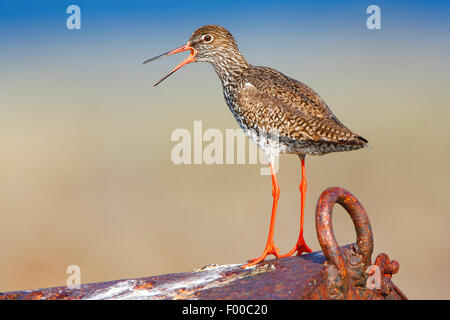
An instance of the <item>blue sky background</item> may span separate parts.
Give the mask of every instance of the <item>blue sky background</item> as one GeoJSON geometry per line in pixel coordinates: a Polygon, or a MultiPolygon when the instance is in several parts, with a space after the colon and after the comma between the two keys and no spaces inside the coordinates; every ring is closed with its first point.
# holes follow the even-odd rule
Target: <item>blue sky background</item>
{"type": "MultiPolygon", "coordinates": [[[[372,65],[382,60],[386,63],[418,63],[417,59],[427,60],[431,63],[440,63],[449,55],[450,21],[450,4],[445,1],[291,1],[284,2],[234,1],[219,2],[177,1],[4,1],[0,1],[0,35],[2,42],[0,65],[3,70],[3,77],[10,78],[7,71],[17,74],[21,71],[51,71],[55,68],[63,72],[79,73],[81,77],[91,74],[104,72],[108,66],[114,66],[119,74],[144,70],[152,76],[149,80],[154,81],[181,57],[170,57],[163,63],[158,62],[144,69],[137,63],[185,43],[194,29],[206,24],[219,24],[228,28],[236,38],[240,48],[251,64],[273,66],[287,73],[294,63],[305,71],[316,61],[330,61],[326,53],[335,53],[335,66],[342,63],[341,59],[365,60],[372,65]],[[366,7],[374,3],[381,7],[382,30],[367,30],[366,25],[366,7]],[[67,8],[72,3],[81,7],[82,30],[70,30],[66,28],[67,8]]],[[[197,67],[195,73],[203,76],[202,67],[197,67]]],[[[181,73],[181,80],[189,66],[181,73]]]]}
{"type": "Polygon", "coordinates": [[[262,37],[266,35],[277,34],[283,39],[287,36],[296,35],[300,37],[325,31],[337,33],[342,32],[357,34],[368,32],[364,23],[366,18],[365,9],[369,4],[378,4],[382,9],[382,26],[386,31],[405,35],[420,34],[431,38],[449,36],[449,17],[450,4],[446,1],[291,1],[282,2],[274,1],[227,1],[223,2],[187,1],[69,1],[9,1],[1,0],[0,5],[0,31],[4,42],[26,45],[23,41],[39,42],[43,45],[62,40],[70,35],[73,40],[78,36],[94,41],[103,36],[114,34],[119,39],[125,36],[151,40],[165,38],[172,34],[179,34],[179,38],[187,37],[193,29],[205,24],[221,24],[231,29],[238,28],[253,35],[257,34],[262,37]],[[68,34],[65,27],[66,9],[69,4],[78,4],[82,11],[82,31],[68,34]]]}
{"type": "Polygon", "coordinates": [[[93,64],[110,59],[115,61],[119,54],[122,58],[141,60],[173,48],[185,42],[194,29],[205,24],[220,24],[231,30],[244,54],[250,54],[249,60],[255,64],[272,64],[285,60],[285,53],[302,59],[302,51],[328,49],[323,46],[333,45],[333,50],[346,48],[350,55],[363,48],[377,51],[381,55],[393,50],[413,55],[432,51],[438,54],[448,54],[448,40],[450,36],[450,4],[446,1],[290,1],[283,2],[235,1],[218,2],[182,1],[10,1],[1,0],[0,5],[0,34],[2,45],[0,66],[5,70],[13,69],[18,70],[27,66],[27,61],[34,64],[48,60],[55,65],[60,58],[65,65],[80,66],[89,62],[93,64]],[[381,6],[382,30],[376,31],[367,30],[365,22],[368,16],[365,11],[370,3],[381,6]],[[66,25],[66,9],[72,3],[81,7],[82,30],[67,30],[66,25]]]}

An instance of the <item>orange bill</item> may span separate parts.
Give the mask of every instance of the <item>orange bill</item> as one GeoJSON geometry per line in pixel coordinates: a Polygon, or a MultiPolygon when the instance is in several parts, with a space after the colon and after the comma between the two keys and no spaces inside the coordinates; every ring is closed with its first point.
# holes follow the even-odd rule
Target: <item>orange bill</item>
{"type": "Polygon", "coordinates": [[[171,71],[159,80],[154,86],[158,85],[160,83],[170,76],[172,74],[183,66],[194,61],[194,54],[195,56],[194,49],[188,44],[187,44],[180,47],[162,54],[147,60],[142,64],[144,64],[157,60],[165,56],[168,56],[177,53],[189,50],[191,51],[190,55],[183,61],[179,64],[171,71]]]}

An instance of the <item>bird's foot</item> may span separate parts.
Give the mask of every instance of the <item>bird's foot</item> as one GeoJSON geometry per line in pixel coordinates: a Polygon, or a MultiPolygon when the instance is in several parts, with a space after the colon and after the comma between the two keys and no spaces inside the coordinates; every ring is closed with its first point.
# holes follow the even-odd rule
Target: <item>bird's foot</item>
{"type": "Polygon", "coordinates": [[[297,251],[297,256],[299,256],[304,252],[309,253],[313,252],[312,251],[307,245],[302,236],[298,241],[293,249],[286,254],[278,256],[280,257],[278,258],[283,258],[291,256],[293,253],[297,251]]]}
{"type": "Polygon", "coordinates": [[[263,261],[267,256],[267,255],[271,254],[275,255],[276,259],[280,257],[279,252],[279,248],[275,246],[273,242],[268,242],[261,256],[257,258],[249,260],[248,259],[248,263],[242,266],[242,268],[245,268],[253,266],[263,261]]]}

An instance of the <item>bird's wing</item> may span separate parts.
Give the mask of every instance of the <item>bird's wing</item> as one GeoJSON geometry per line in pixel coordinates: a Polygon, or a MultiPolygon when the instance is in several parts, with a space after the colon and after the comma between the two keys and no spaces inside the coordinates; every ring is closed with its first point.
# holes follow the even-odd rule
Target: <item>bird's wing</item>
{"type": "Polygon", "coordinates": [[[250,75],[252,84],[260,90],[281,100],[287,105],[302,112],[321,119],[329,119],[344,126],[337,118],[329,108],[325,102],[315,91],[305,84],[299,81],[289,77],[276,70],[266,67],[255,67],[251,69],[252,74],[250,75]]]}
{"type": "Polygon", "coordinates": [[[330,119],[319,118],[288,105],[282,100],[261,90],[248,82],[240,91],[237,98],[238,107],[236,111],[246,127],[258,130],[264,130],[268,132],[274,132],[283,137],[294,140],[317,141],[323,141],[342,144],[365,144],[367,141],[352,132],[340,123],[330,119]]]}

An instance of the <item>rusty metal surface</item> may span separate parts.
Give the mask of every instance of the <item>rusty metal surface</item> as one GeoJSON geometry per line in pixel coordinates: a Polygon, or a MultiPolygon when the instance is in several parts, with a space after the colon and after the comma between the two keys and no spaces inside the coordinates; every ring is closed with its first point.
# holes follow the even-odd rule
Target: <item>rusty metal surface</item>
{"type": "Polygon", "coordinates": [[[397,261],[390,261],[386,254],[382,253],[376,259],[375,265],[379,268],[380,274],[379,284],[380,288],[367,288],[366,285],[369,275],[367,271],[371,264],[371,258],[373,250],[373,236],[369,220],[366,211],[356,198],[347,190],[337,187],[327,188],[321,195],[316,206],[316,230],[319,241],[327,260],[324,269],[318,277],[317,286],[310,291],[308,299],[406,299],[406,297],[391,281],[392,274],[397,273],[400,265],[397,261]],[[349,214],[354,224],[357,238],[355,243],[345,248],[339,248],[332,229],[332,211],[335,203],[341,204],[349,214]],[[322,283],[319,278],[323,277],[322,283]]]}
{"type": "Polygon", "coordinates": [[[318,238],[323,251],[314,252],[297,257],[269,260],[250,268],[242,269],[242,265],[207,266],[191,272],[169,274],[135,279],[131,279],[81,285],[79,289],[71,289],[64,287],[0,293],[0,299],[32,299],[36,300],[99,299],[408,299],[392,282],[392,275],[398,272],[400,264],[383,253],[378,255],[372,267],[371,260],[373,248],[373,236],[368,217],[363,207],[351,193],[341,188],[334,187],[326,189],[320,196],[316,209],[316,226],[318,238]],[[335,203],[339,203],[346,209],[353,221],[356,233],[356,243],[339,248],[332,229],[332,211],[335,203]],[[369,270],[375,270],[379,276],[376,288],[366,287],[367,280],[374,275],[369,270]]]}
{"type": "Polygon", "coordinates": [[[381,287],[374,290],[380,290],[375,294],[388,297],[392,296],[396,297],[397,296],[401,298],[406,300],[407,298],[405,294],[391,281],[392,275],[398,272],[399,268],[399,263],[395,260],[391,261],[387,255],[382,253],[377,256],[374,265],[379,267],[381,279],[381,287]]]}
{"type": "Polygon", "coordinates": [[[71,289],[64,287],[4,293],[0,294],[0,299],[39,299],[43,300],[92,299],[209,299],[298,299],[302,298],[305,287],[308,281],[322,269],[325,258],[322,254],[316,252],[304,256],[281,259],[268,260],[252,268],[242,269],[240,265],[208,266],[196,271],[163,275],[158,276],[114,281],[81,285],[80,289],[71,289]]]}
{"type": "Polygon", "coordinates": [[[327,259],[327,276],[328,294],[331,299],[343,299],[346,293],[353,285],[365,284],[365,271],[370,264],[373,247],[373,236],[369,220],[365,210],[356,198],[349,192],[341,188],[332,187],[327,189],[321,194],[316,207],[316,232],[321,246],[327,259]],[[357,237],[355,244],[351,248],[351,250],[340,250],[332,229],[332,217],[333,207],[335,203],[341,204],[349,214],[353,221],[357,237]]]}

